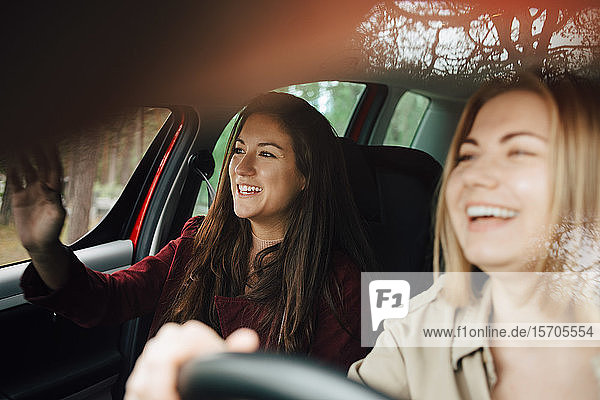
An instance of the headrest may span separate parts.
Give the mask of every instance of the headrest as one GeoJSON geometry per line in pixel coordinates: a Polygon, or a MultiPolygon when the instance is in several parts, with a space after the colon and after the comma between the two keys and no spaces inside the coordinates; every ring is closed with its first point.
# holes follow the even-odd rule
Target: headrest
{"type": "Polygon", "coordinates": [[[379,146],[359,145],[347,138],[339,138],[345,158],[348,176],[356,204],[361,214],[366,221],[381,222],[382,214],[377,174],[383,171],[399,176],[415,178],[424,186],[425,190],[433,193],[440,177],[442,168],[436,160],[428,154],[417,149],[395,146],[379,146]]]}

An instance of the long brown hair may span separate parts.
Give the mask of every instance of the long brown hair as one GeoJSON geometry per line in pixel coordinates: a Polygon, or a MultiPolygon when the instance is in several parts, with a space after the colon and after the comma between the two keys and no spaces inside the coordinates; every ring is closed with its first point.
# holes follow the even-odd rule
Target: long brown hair
{"type": "Polygon", "coordinates": [[[218,317],[213,296],[242,296],[268,306],[265,313],[258,315],[260,328],[269,334],[270,338],[277,336],[276,344],[270,339],[267,347],[287,352],[306,351],[310,344],[315,325],[316,311],[320,301],[325,301],[334,311],[343,326],[339,312],[343,306],[339,285],[332,278],[331,263],[332,251],[338,249],[351,258],[361,271],[373,265],[373,260],[349,186],[341,147],[328,120],[307,102],[289,94],[271,92],[256,97],[241,111],[230,136],[215,199],[200,227],[195,239],[193,255],[187,267],[186,278],[174,301],[168,320],[182,322],[191,319],[200,319],[219,331],[218,317]],[[306,180],[306,184],[290,207],[287,229],[283,241],[260,252],[252,268],[257,282],[244,294],[249,272],[249,253],[252,243],[250,224],[248,220],[239,218],[234,214],[228,167],[236,140],[249,116],[255,114],[267,115],[280,123],[283,130],[292,138],[297,168],[306,180]]]}

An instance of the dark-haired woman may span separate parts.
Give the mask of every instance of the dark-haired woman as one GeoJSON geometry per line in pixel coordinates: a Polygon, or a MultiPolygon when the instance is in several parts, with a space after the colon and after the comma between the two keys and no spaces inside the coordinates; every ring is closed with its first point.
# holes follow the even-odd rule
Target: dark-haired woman
{"type": "Polygon", "coordinates": [[[340,148],[330,124],[322,115],[305,101],[287,94],[269,93],[255,98],[241,112],[230,138],[215,201],[204,218],[196,217],[187,222],[179,238],[172,241],[156,255],[148,257],[127,269],[108,275],[86,268],[58,239],[65,213],[60,201],[61,169],[57,155],[50,152],[35,156],[36,170],[28,160],[11,173],[12,206],[19,237],[33,260],[21,279],[27,300],[53,310],[83,326],[117,323],[155,311],[150,333],[151,338],[165,322],[202,321],[225,337],[238,328],[247,327],[258,331],[261,348],[288,353],[306,353],[344,368],[365,354],[359,343],[360,272],[370,264],[369,251],[349,189],[340,148]]]}

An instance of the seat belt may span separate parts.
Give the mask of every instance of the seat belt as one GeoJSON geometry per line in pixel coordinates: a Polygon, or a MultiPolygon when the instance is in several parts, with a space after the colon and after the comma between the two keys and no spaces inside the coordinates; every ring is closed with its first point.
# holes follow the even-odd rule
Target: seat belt
{"type": "Polygon", "coordinates": [[[211,205],[215,197],[216,192],[215,191],[209,180],[213,173],[214,173],[215,163],[212,153],[207,150],[202,150],[191,155],[188,161],[188,167],[206,183],[207,187],[209,206],[211,205]]]}

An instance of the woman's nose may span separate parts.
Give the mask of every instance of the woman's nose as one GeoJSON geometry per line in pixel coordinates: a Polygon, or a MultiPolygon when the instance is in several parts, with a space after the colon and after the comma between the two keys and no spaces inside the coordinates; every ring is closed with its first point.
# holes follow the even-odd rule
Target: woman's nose
{"type": "Polygon", "coordinates": [[[499,173],[501,173],[501,166],[491,157],[480,156],[470,162],[468,166],[463,171],[462,175],[464,183],[468,186],[492,188],[498,184],[499,180],[499,173]]]}
{"type": "Polygon", "coordinates": [[[242,176],[247,176],[254,175],[256,171],[253,158],[251,155],[246,153],[240,156],[237,164],[234,169],[236,174],[242,176]]]}

